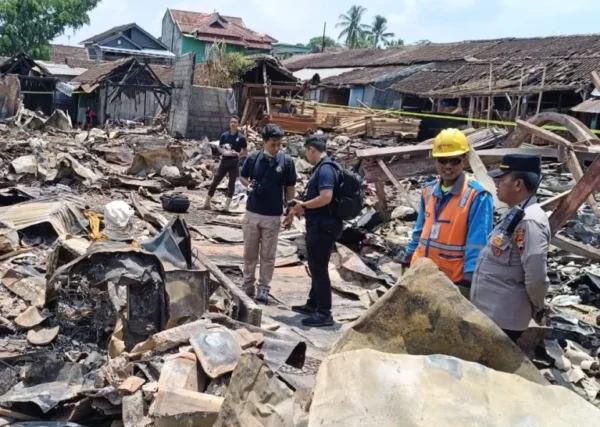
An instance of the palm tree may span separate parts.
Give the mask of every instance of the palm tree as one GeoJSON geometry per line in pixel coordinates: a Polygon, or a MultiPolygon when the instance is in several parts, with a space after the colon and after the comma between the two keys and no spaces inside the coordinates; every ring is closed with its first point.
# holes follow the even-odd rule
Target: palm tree
{"type": "Polygon", "coordinates": [[[404,46],[404,40],[400,38],[396,39],[398,40],[389,40],[385,42],[384,43],[387,48],[391,48],[400,47],[404,46]]]}
{"type": "Polygon", "coordinates": [[[374,45],[373,47],[377,48],[380,41],[385,44],[389,39],[395,37],[395,34],[391,32],[387,32],[387,19],[379,14],[374,17],[373,24],[369,28],[369,33],[372,37],[374,45]]]}
{"type": "Polygon", "coordinates": [[[335,27],[344,29],[339,35],[339,39],[346,37],[346,45],[351,48],[356,48],[359,40],[369,29],[369,26],[361,23],[363,16],[366,11],[365,7],[355,5],[350,8],[346,14],[341,14],[338,19],[341,21],[335,27]]]}

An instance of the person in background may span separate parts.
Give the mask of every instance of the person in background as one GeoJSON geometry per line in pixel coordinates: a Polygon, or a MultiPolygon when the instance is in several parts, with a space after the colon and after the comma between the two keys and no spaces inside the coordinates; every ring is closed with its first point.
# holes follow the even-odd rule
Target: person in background
{"type": "Polygon", "coordinates": [[[322,135],[313,135],[308,137],[305,143],[305,154],[308,162],[314,166],[312,175],[307,185],[304,200],[294,200],[292,214],[306,217],[306,247],[309,269],[311,276],[311,289],[306,304],[292,307],[292,311],[311,316],[301,321],[303,325],[313,327],[321,327],[334,325],[334,321],[331,314],[332,302],[332,296],[331,283],[329,275],[329,262],[336,242],[342,234],[343,228],[343,223],[341,219],[334,215],[330,206],[334,199],[334,192],[339,180],[338,172],[333,162],[327,155],[326,148],[326,138],[322,135]]]}
{"type": "Polygon", "coordinates": [[[294,109],[290,102],[285,100],[279,112],[282,113],[288,114],[292,114],[294,113],[294,109]]]}
{"type": "Polygon", "coordinates": [[[494,229],[485,248],[481,253],[475,269],[471,291],[471,302],[492,320],[515,342],[528,327],[533,317],[540,322],[545,308],[545,298],[549,285],[547,274],[547,256],[551,235],[549,222],[546,214],[537,202],[536,194],[541,178],[541,157],[534,155],[512,154],[505,155],[499,169],[490,171],[489,175],[497,180],[497,192],[499,200],[505,203],[511,208],[494,229]]]}
{"type": "Polygon", "coordinates": [[[229,210],[230,204],[235,191],[235,186],[236,180],[239,174],[239,158],[247,155],[247,142],[244,135],[239,130],[239,118],[236,116],[232,116],[229,125],[229,131],[224,132],[220,137],[219,148],[222,157],[208,192],[208,196],[205,200],[203,209],[211,209],[211,201],[214,196],[217,187],[227,174],[229,180],[228,185],[227,198],[221,209],[225,211],[229,210]]]}
{"type": "Polygon", "coordinates": [[[96,118],[97,116],[95,111],[89,106],[86,109],[85,117],[86,121],[86,125],[85,129],[89,131],[91,128],[95,126],[96,118]]]}
{"type": "Polygon", "coordinates": [[[417,221],[413,231],[412,240],[402,261],[403,265],[412,265],[420,258],[425,257],[430,258],[459,288],[464,297],[469,298],[472,276],[479,254],[485,246],[493,224],[493,197],[481,184],[464,173],[470,147],[466,136],[457,129],[445,129],[435,138],[432,153],[439,178],[425,184],[423,189],[417,221]]]}
{"type": "Polygon", "coordinates": [[[281,151],[281,145],[284,132],[278,125],[268,124],[264,128],[262,136],[264,143],[263,150],[256,151],[250,154],[244,163],[241,172],[241,183],[248,188],[248,198],[242,227],[244,239],[244,259],[243,276],[244,290],[249,297],[256,297],[256,301],[264,304],[268,304],[268,295],[274,270],[279,232],[281,225],[281,218],[284,211],[284,201],[294,200],[297,177],[294,163],[292,159],[281,151]],[[258,292],[256,292],[256,267],[260,257],[260,268],[258,284],[258,292]]]}

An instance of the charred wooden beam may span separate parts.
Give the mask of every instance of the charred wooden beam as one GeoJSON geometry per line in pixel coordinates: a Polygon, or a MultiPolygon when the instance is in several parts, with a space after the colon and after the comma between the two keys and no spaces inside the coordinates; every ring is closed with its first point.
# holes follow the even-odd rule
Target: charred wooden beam
{"type": "Polygon", "coordinates": [[[552,234],[556,234],[561,227],[566,223],[590,195],[600,187],[600,156],[598,156],[569,194],[564,198],[549,219],[552,234]]]}

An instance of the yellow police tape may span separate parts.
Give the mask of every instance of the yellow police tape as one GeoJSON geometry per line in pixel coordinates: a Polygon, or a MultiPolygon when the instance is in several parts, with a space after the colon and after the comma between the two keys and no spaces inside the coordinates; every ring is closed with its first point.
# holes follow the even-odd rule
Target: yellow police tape
{"type": "MultiPolygon", "coordinates": [[[[347,106],[343,106],[332,104],[310,101],[315,104],[315,105],[356,110],[369,110],[375,112],[382,112],[400,115],[419,117],[437,118],[439,119],[460,121],[465,122],[482,123],[488,125],[510,126],[515,127],[518,123],[510,121],[505,121],[481,119],[463,117],[459,116],[448,116],[436,114],[410,112],[402,110],[390,110],[371,108],[347,106]]],[[[555,130],[568,131],[565,127],[561,126],[545,125],[542,128],[550,130],[555,130]]],[[[600,130],[590,130],[595,134],[600,134],[600,130]]]]}

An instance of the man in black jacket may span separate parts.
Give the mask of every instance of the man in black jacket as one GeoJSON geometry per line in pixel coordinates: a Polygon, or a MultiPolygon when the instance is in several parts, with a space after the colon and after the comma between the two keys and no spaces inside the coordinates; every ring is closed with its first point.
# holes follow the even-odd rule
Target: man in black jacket
{"type": "Polygon", "coordinates": [[[306,195],[303,200],[296,200],[293,210],[293,214],[306,217],[306,246],[309,270],[312,278],[311,283],[311,290],[306,305],[292,307],[293,311],[311,316],[302,321],[303,325],[315,327],[330,326],[335,324],[331,315],[332,295],[328,266],[336,241],[341,235],[343,228],[343,223],[341,219],[334,215],[330,205],[334,202],[334,192],[339,180],[338,172],[326,152],[326,138],[321,135],[312,135],[305,141],[306,159],[315,167],[306,189],[306,195]]]}
{"type": "Polygon", "coordinates": [[[263,136],[264,146],[263,150],[253,152],[246,160],[241,171],[241,183],[248,188],[248,198],[242,227],[244,238],[244,289],[247,295],[253,298],[256,294],[256,302],[267,304],[270,285],[274,270],[279,232],[281,227],[281,222],[285,201],[290,201],[295,197],[296,172],[293,160],[281,151],[281,145],[284,132],[278,125],[269,124],[264,127],[263,136]],[[255,285],[256,277],[256,267],[260,256],[260,268],[257,294],[255,285]]]}
{"type": "Polygon", "coordinates": [[[221,160],[208,192],[208,196],[205,200],[203,209],[211,209],[211,201],[216,191],[217,187],[227,174],[229,177],[227,198],[221,210],[228,211],[235,189],[235,183],[239,173],[239,157],[246,157],[247,149],[247,142],[244,136],[239,130],[239,118],[236,116],[232,116],[230,122],[230,129],[221,135],[219,146],[219,150],[222,156],[221,160]]]}

